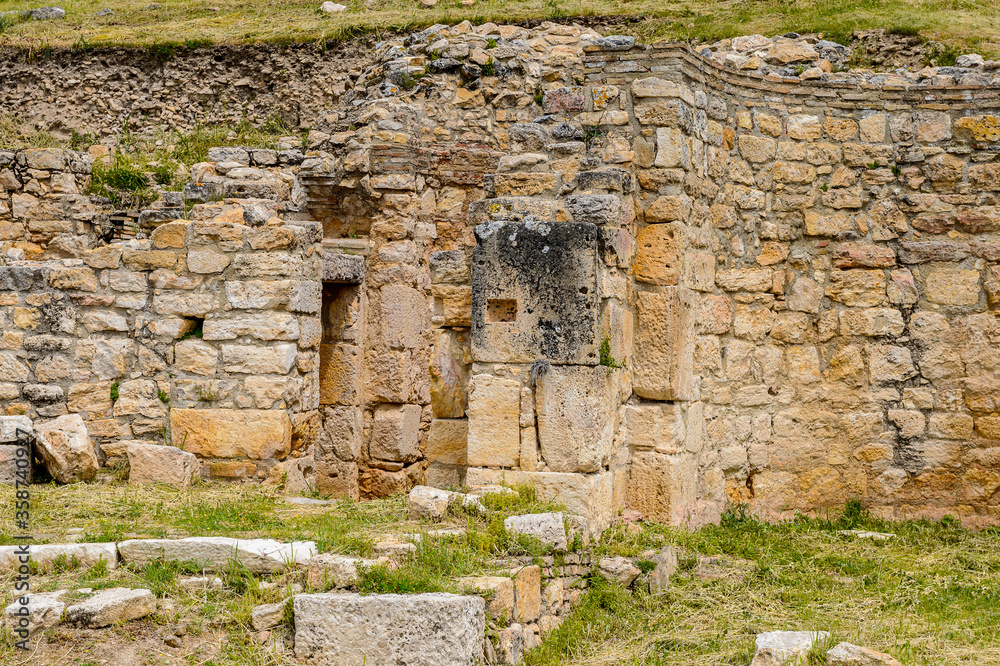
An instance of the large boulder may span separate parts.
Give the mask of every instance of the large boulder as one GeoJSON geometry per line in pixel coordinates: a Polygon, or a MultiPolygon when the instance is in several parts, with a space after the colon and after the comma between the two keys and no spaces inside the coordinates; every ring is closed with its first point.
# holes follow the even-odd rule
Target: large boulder
{"type": "Polygon", "coordinates": [[[208,570],[217,571],[227,570],[233,560],[237,561],[252,573],[259,574],[280,572],[288,566],[305,565],[317,551],[313,541],[283,543],[268,539],[249,539],[243,540],[226,537],[191,537],[180,539],[144,539],[123,541],[117,545],[123,561],[142,566],[146,562],[161,559],[172,561],[193,561],[204,565],[208,570]]]}
{"type": "Polygon", "coordinates": [[[471,666],[482,662],[485,630],[485,602],[481,597],[438,593],[407,595],[386,594],[363,596],[352,594],[323,593],[319,594],[299,594],[294,597],[295,657],[309,663],[333,666],[368,663],[431,666],[471,666]]]}
{"type": "Polygon", "coordinates": [[[78,414],[62,415],[51,421],[38,425],[36,433],[36,446],[51,476],[60,483],[66,484],[94,479],[99,467],[99,462],[92,443],[83,420],[78,414]]]}
{"type": "Polygon", "coordinates": [[[92,628],[100,628],[148,616],[156,610],[156,599],[148,589],[134,589],[121,587],[101,590],[82,602],[69,606],[65,611],[66,622],[92,628]]]}
{"type": "MultiPolygon", "coordinates": [[[[90,567],[102,560],[106,562],[108,569],[113,569],[117,567],[118,558],[116,543],[75,543],[73,544],[32,544],[29,548],[31,561],[43,571],[52,566],[57,560],[63,562],[67,565],[76,565],[82,567],[90,567]]],[[[18,546],[0,546],[0,571],[9,571],[17,568],[19,564],[18,546]]]]}
{"type": "Polygon", "coordinates": [[[173,446],[167,446],[135,441],[129,442],[126,449],[129,463],[129,484],[161,483],[179,487],[188,487],[200,471],[200,465],[196,456],[173,446]]]}

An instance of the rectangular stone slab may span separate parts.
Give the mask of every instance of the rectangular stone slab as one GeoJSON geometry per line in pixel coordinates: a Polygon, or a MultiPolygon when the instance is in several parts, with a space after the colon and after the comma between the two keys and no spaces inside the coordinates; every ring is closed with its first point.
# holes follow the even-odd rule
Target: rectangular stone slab
{"type": "Polygon", "coordinates": [[[598,340],[597,227],[589,223],[492,223],[476,226],[477,245],[474,250],[472,276],[472,338],[474,359],[481,362],[530,363],[545,358],[552,363],[598,365],[598,340]]]}
{"type": "Polygon", "coordinates": [[[464,666],[482,663],[485,626],[485,602],[481,597],[438,593],[410,595],[383,594],[382,595],[325,594],[299,594],[294,597],[295,657],[315,666],[355,666],[359,664],[393,664],[397,666],[464,666]]]}
{"type": "MultiPolygon", "coordinates": [[[[51,544],[31,545],[29,549],[30,557],[32,562],[44,568],[54,562],[58,557],[64,556],[68,565],[75,557],[80,567],[90,567],[102,559],[106,561],[109,570],[117,567],[118,559],[116,544],[112,543],[77,543],[75,544],[51,544]]],[[[15,569],[19,564],[16,550],[17,546],[0,546],[0,572],[15,569]]]]}
{"type": "Polygon", "coordinates": [[[268,539],[247,539],[243,540],[226,537],[192,537],[181,539],[161,539],[129,540],[118,543],[118,551],[126,563],[141,565],[148,561],[159,559],[174,561],[193,561],[205,564],[209,570],[216,571],[226,570],[233,559],[237,560],[251,572],[257,574],[280,572],[287,566],[305,565],[316,552],[315,543],[311,541],[283,543],[268,539]]]}

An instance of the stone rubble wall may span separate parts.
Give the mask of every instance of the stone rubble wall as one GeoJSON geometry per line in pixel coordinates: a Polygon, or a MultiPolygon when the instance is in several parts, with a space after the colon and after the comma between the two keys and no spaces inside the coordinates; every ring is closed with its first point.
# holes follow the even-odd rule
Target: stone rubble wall
{"type": "Polygon", "coordinates": [[[246,45],[177,50],[161,63],[153,53],[132,49],[99,48],[89,52],[78,49],[59,50],[34,58],[13,49],[4,50],[0,63],[0,112],[31,121],[33,126],[68,138],[72,132],[115,138],[127,121],[130,131],[161,130],[189,131],[201,126],[250,122],[256,125],[279,120],[290,129],[310,126],[352,86],[351,73],[369,48],[359,41],[324,51],[313,45],[246,45]]]}
{"type": "MultiPolygon", "coordinates": [[[[410,433],[426,459],[429,484],[529,482],[602,527],[625,505],[673,523],[715,521],[728,503],[746,502],[759,514],[777,518],[792,510],[818,511],[856,496],[889,516],[958,514],[972,522],[995,521],[998,502],[996,312],[998,296],[997,119],[990,111],[999,91],[979,74],[938,70],[916,77],[851,72],[822,74],[817,80],[747,72],[699,56],[683,45],[642,46],[572,27],[547,25],[534,32],[504,25],[437,27],[385,47],[353,91],[368,98],[344,123],[317,128],[309,139],[319,156],[303,165],[304,180],[335,219],[335,194],[366,199],[377,213],[352,204],[341,213],[370,221],[365,287],[369,302],[403,286],[409,296],[404,311],[414,330],[398,332],[399,320],[369,307],[363,376],[365,420],[388,403],[421,406],[420,430],[410,433]],[[583,354],[534,377],[518,324],[490,323],[489,296],[478,298],[476,250],[490,229],[548,230],[570,223],[593,225],[600,237],[594,281],[599,291],[599,329],[591,341],[605,346],[604,366],[583,354]],[[495,344],[477,347],[476,337],[508,325],[495,344]],[[493,167],[476,180],[459,167],[473,163],[493,167]]],[[[522,263],[511,284],[535,269],[522,263]]]]}
{"type": "Polygon", "coordinates": [[[82,258],[46,262],[14,261],[0,267],[0,321],[2,325],[0,404],[5,412],[43,420],[69,413],[80,413],[104,460],[124,457],[129,441],[171,443],[199,456],[206,475],[225,478],[266,478],[280,460],[299,455],[308,444],[309,421],[318,404],[318,349],[320,338],[319,225],[307,223],[285,223],[276,217],[254,227],[243,223],[243,209],[229,205],[230,210],[211,221],[175,221],[158,226],[149,239],[117,242],[84,251],[82,258]]]}

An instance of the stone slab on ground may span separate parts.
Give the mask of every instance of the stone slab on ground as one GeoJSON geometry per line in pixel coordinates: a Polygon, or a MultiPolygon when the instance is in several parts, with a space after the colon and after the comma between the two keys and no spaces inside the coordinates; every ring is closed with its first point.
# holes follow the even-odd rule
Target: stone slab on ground
{"type": "Polygon", "coordinates": [[[551,513],[529,514],[508,517],[504,521],[504,526],[506,530],[513,533],[526,535],[534,537],[546,544],[553,546],[555,550],[565,551],[568,545],[563,512],[552,512],[551,513]]]}
{"type": "Polygon", "coordinates": [[[287,598],[279,602],[256,606],[251,612],[251,623],[256,631],[262,631],[272,628],[281,624],[284,619],[285,611],[285,607],[289,599],[287,598]]]}
{"type": "Polygon", "coordinates": [[[13,602],[5,608],[8,628],[19,627],[21,622],[26,622],[26,627],[29,632],[54,627],[61,623],[65,605],[62,599],[68,592],[68,590],[58,590],[58,591],[28,594],[27,615],[25,615],[19,598],[15,598],[13,602]]]}
{"type": "Polygon", "coordinates": [[[193,561],[205,564],[213,571],[227,570],[231,560],[236,559],[251,572],[257,574],[279,572],[289,565],[305,565],[316,552],[315,543],[311,541],[283,543],[268,539],[237,539],[226,537],[191,537],[182,539],[152,539],[128,540],[117,544],[122,559],[130,564],[142,564],[150,560],[161,559],[173,561],[193,561]]]}
{"type": "Polygon", "coordinates": [[[629,587],[641,573],[641,570],[628,558],[620,556],[609,558],[603,558],[599,560],[598,567],[598,573],[607,580],[618,584],[624,587],[629,587]]]}
{"type": "Polygon", "coordinates": [[[755,641],[756,650],[751,666],[781,666],[785,664],[794,663],[798,660],[804,660],[815,644],[825,647],[829,639],[829,633],[824,631],[776,631],[758,634],[755,641]]]}
{"type": "Polygon", "coordinates": [[[470,666],[482,662],[485,627],[485,602],[481,597],[436,593],[409,595],[383,594],[367,596],[323,593],[319,594],[299,594],[294,597],[295,657],[317,666],[344,666],[360,664],[394,664],[398,666],[470,666]]]}
{"type": "MultiPolygon", "coordinates": [[[[75,543],[73,544],[51,544],[31,545],[29,549],[31,561],[43,570],[55,562],[58,558],[63,557],[68,565],[75,560],[80,567],[91,567],[102,559],[106,561],[108,568],[113,569],[117,567],[118,555],[115,543],[75,543]]],[[[0,571],[15,569],[19,563],[18,546],[0,546],[0,571]]]]}
{"type": "Polygon", "coordinates": [[[409,519],[414,520],[422,519],[440,521],[446,517],[449,505],[453,502],[460,502],[465,508],[484,513],[486,510],[477,497],[460,493],[424,486],[416,486],[409,492],[408,503],[409,519]]]}
{"type": "Polygon", "coordinates": [[[844,642],[837,645],[826,653],[827,662],[828,666],[902,666],[901,662],[889,655],[867,648],[844,642]]]}
{"type": "Polygon", "coordinates": [[[101,590],[86,600],[66,608],[65,617],[67,622],[92,628],[100,628],[144,617],[156,611],[156,599],[148,589],[133,589],[121,587],[101,590]]]}

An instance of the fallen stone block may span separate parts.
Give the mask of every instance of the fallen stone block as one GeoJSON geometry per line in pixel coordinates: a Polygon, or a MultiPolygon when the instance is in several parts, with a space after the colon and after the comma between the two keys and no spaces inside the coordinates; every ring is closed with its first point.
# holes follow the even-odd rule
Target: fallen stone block
{"type": "Polygon", "coordinates": [[[467,509],[485,513],[486,509],[477,498],[470,495],[424,486],[416,486],[409,492],[409,516],[411,520],[418,520],[423,519],[437,521],[443,520],[446,516],[448,508],[453,502],[457,502],[467,509]]]}
{"type": "Polygon", "coordinates": [[[787,664],[794,663],[798,660],[804,661],[815,644],[824,647],[829,639],[829,633],[824,631],[815,632],[805,631],[776,631],[758,634],[755,642],[756,650],[751,666],[780,666],[787,664]]]}
{"type": "Polygon", "coordinates": [[[408,664],[426,666],[471,666],[482,661],[485,627],[485,602],[481,597],[436,593],[412,595],[383,594],[367,596],[325,593],[321,594],[302,594],[294,596],[295,656],[310,663],[334,666],[353,664],[408,664]]]}
{"type": "Polygon", "coordinates": [[[902,666],[901,662],[889,655],[866,648],[843,642],[834,647],[826,653],[828,666],[902,666]]]}
{"type": "Polygon", "coordinates": [[[838,533],[846,535],[852,536],[858,539],[867,539],[877,541],[882,541],[894,538],[896,535],[892,533],[885,533],[862,530],[843,530],[838,533]]]}
{"type": "Polygon", "coordinates": [[[197,590],[220,589],[223,584],[222,579],[217,577],[206,577],[201,576],[197,577],[192,577],[178,580],[179,586],[185,589],[192,590],[197,590]]]}
{"type": "Polygon", "coordinates": [[[177,487],[188,487],[200,471],[200,465],[196,456],[173,446],[164,446],[139,442],[130,442],[127,446],[127,454],[129,462],[129,484],[163,483],[177,487]]]}
{"type": "Polygon", "coordinates": [[[99,591],[85,601],[67,607],[65,611],[66,622],[92,628],[99,628],[121,623],[147,616],[156,610],[156,599],[148,589],[123,588],[112,588],[99,591]]]}
{"type": "Polygon", "coordinates": [[[263,631],[278,626],[284,621],[285,611],[285,607],[290,598],[287,598],[279,602],[270,604],[259,605],[251,611],[251,623],[256,631],[263,631]]]}
{"type": "Polygon", "coordinates": [[[68,414],[39,425],[36,432],[36,448],[53,478],[60,483],[66,484],[93,479],[98,471],[99,463],[92,443],[82,418],[77,414],[68,414]]]}
{"type": "Polygon", "coordinates": [[[510,533],[532,536],[544,543],[553,546],[554,550],[565,551],[568,545],[563,513],[558,511],[553,513],[529,514],[509,517],[504,520],[504,527],[510,533]]]}
{"type": "Polygon", "coordinates": [[[657,552],[651,552],[643,555],[656,565],[650,573],[649,584],[651,593],[655,594],[665,592],[672,576],[677,569],[678,561],[676,550],[673,546],[668,546],[657,552]]]}
{"type": "Polygon", "coordinates": [[[128,540],[117,544],[122,559],[130,564],[141,565],[149,561],[160,559],[171,561],[193,561],[202,564],[212,571],[226,570],[235,559],[252,573],[259,574],[279,572],[288,566],[305,565],[316,552],[315,543],[311,541],[283,543],[268,539],[249,539],[243,540],[226,537],[191,537],[182,539],[158,539],[128,540]]]}
{"type": "Polygon", "coordinates": [[[69,590],[59,590],[54,592],[38,593],[31,593],[26,595],[28,612],[26,616],[21,614],[24,607],[20,602],[20,598],[15,598],[13,602],[6,607],[7,627],[12,630],[16,628],[26,629],[30,632],[54,627],[61,623],[65,605],[61,599],[67,594],[69,590]]]}
{"type": "MultiPolygon", "coordinates": [[[[75,543],[73,544],[51,544],[33,545],[29,547],[30,560],[43,571],[49,568],[58,560],[65,561],[65,565],[74,565],[84,567],[90,567],[102,560],[106,562],[109,569],[117,568],[118,558],[116,543],[75,543]]],[[[17,568],[20,564],[17,546],[0,546],[0,570],[9,570],[17,568]]]]}
{"type": "Polygon", "coordinates": [[[629,587],[641,573],[641,570],[636,567],[630,559],[620,556],[610,558],[603,558],[599,561],[598,568],[598,573],[603,577],[611,582],[617,583],[625,587],[629,587]]]}
{"type": "Polygon", "coordinates": [[[374,566],[388,562],[389,560],[381,560],[351,557],[337,554],[327,553],[313,556],[308,562],[307,581],[311,588],[324,591],[334,588],[343,588],[356,586],[360,578],[360,568],[374,566]]]}

